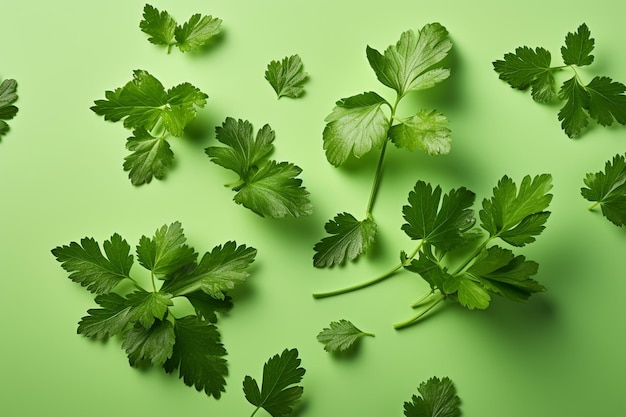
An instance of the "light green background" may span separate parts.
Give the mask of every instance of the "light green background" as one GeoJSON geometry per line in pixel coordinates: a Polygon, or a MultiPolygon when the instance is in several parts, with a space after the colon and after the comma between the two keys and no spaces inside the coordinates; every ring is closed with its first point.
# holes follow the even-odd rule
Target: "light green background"
{"type": "Polygon", "coordinates": [[[0,416],[248,416],[252,411],[240,388],[245,374],[260,378],[264,360],[288,347],[298,347],[305,369],[305,394],[297,415],[304,417],[361,416],[402,416],[402,405],[429,376],[449,376],[457,385],[465,417],[623,416],[626,286],[623,270],[626,234],[592,211],[578,193],[585,173],[602,169],[606,160],[625,150],[626,127],[591,128],[578,140],[567,139],[557,121],[558,107],[539,105],[499,80],[490,63],[522,44],[547,47],[557,62],[564,35],[585,21],[596,39],[596,61],[582,76],[606,75],[626,83],[625,8],[614,1],[401,1],[152,1],[182,21],[197,12],[223,18],[223,39],[203,54],[167,53],[150,43],[138,27],[144,1],[0,1],[0,77],[19,80],[19,113],[0,144],[0,289],[0,416]],[[226,394],[217,402],[158,369],[145,372],[131,369],[117,339],[98,344],[76,334],[76,323],[94,303],[89,293],[69,280],[49,250],[90,235],[101,242],[117,231],[132,244],[162,225],[181,220],[191,244],[202,253],[231,238],[259,249],[249,282],[235,294],[236,307],[219,322],[230,365],[226,394]],[[485,312],[470,312],[450,305],[417,326],[398,332],[390,326],[413,315],[408,305],[428,288],[417,276],[405,272],[380,286],[334,299],[313,301],[311,293],[362,281],[396,264],[398,251],[414,247],[401,231],[401,207],[417,179],[449,187],[467,186],[481,201],[504,173],[515,179],[546,172],[554,174],[552,216],[537,243],[518,251],[541,264],[537,279],[550,289],[521,305],[498,300],[485,312]],[[436,158],[390,148],[375,214],[381,232],[372,254],[344,268],[317,270],[312,267],[312,245],[323,236],[323,223],[340,211],[362,215],[373,174],[373,157],[338,170],[326,162],[322,148],[323,121],[337,99],[373,89],[390,98],[390,91],[378,83],[364,56],[366,44],[381,50],[397,40],[401,32],[437,20],[447,27],[454,43],[451,61],[453,76],[431,92],[411,97],[404,109],[435,108],[447,114],[455,137],[451,154],[436,158]],[[199,115],[196,138],[170,140],[177,161],[165,180],[134,188],[121,168],[127,132],[120,123],[106,123],[88,109],[95,99],[130,80],[133,69],[147,69],[168,87],[188,80],[211,97],[199,115]],[[228,116],[250,120],[258,128],[268,122],[277,133],[275,158],[299,164],[316,213],[307,219],[265,220],[232,202],[233,192],[221,185],[234,179],[233,174],[210,162],[202,149],[215,143],[214,128],[228,116]],[[303,99],[278,101],[262,76],[268,61],[298,52],[310,76],[303,99]],[[342,317],[377,335],[364,340],[355,356],[339,358],[328,355],[314,338],[319,330],[342,317]]]}

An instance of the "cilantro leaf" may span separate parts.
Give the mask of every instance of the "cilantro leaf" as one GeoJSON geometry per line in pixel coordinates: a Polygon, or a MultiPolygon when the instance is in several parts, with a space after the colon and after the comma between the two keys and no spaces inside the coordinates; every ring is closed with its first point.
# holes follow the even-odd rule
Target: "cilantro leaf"
{"type": "Polygon", "coordinates": [[[303,65],[300,56],[296,54],[282,59],[282,61],[273,60],[269,63],[265,72],[265,78],[270,84],[276,93],[278,98],[284,97],[297,98],[301,96],[305,91],[301,84],[307,79],[307,74],[303,70],[303,65]]]}
{"type": "Polygon", "coordinates": [[[14,118],[18,111],[18,108],[13,105],[18,99],[17,92],[17,82],[12,79],[5,79],[0,84],[0,138],[6,134],[9,130],[9,126],[5,121],[14,118]]]}
{"type": "Polygon", "coordinates": [[[210,39],[217,35],[220,31],[222,20],[211,16],[203,16],[199,14],[193,14],[190,19],[181,26],[177,26],[175,30],[175,37],[177,45],[182,52],[186,52],[198,50],[205,46],[210,39]]]}
{"type": "Polygon", "coordinates": [[[216,127],[216,136],[218,141],[222,143],[227,147],[214,146],[206,148],[206,152],[213,162],[237,173],[241,180],[232,187],[237,193],[234,198],[235,202],[250,209],[262,217],[266,216],[276,218],[280,218],[288,216],[296,217],[310,215],[312,211],[308,192],[302,185],[302,180],[296,177],[303,171],[297,166],[287,162],[278,163],[268,159],[273,150],[273,144],[275,133],[268,124],[264,125],[258,132],[255,139],[253,135],[253,128],[250,122],[239,119],[228,117],[221,126],[216,127]]]}
{"type": "Polygon", "coordinates": [[[128,138],[126,146],[128,150],[134,152],[125,157],[123,167],[125,171],[129,171],[129,177],[133,185],[140,185],[151,182],[152,178],[163,179],[167,168],[172,165],[173,158],[173,154],[168,143],[163,136],[154,137],[143,128],[138,128],[133,131],[133,136],[128,138]]]}
{"type": "Polygon", "coordinates": [[[409,205],[403,206],[403,214],[406,222],[401,228],[413,240],[422,240],[434,246],[444,250],[448,250],[465,241],[463,233],[475,224],[473,209],[470,208],[474,202],[475,194],[463,187],[459,189],[453,189],[441,199],[442,189],[438,186],[433,189],[431,185],[419,180],[409,195],[408,199],[409,205]]]}
{"type": "Polygon", "coordinates": [[[413,395],[411,402],[404,402],[404,415],[407,417],[457,417],[461,416],[460,405],[460,400],[456,393],[456,388],[450,379],[446,377],[440,379],[436,377],[432,377],[427,381],[420,384],[418,388],[419,396],[413,395]]]}
{"type": "Polygon", "coordinates": [[[590,32],[587,26],[583,22],[578,29],[576,33],[567,33],[565,40],[565,45],[561,47],[561,51],[563,62],[567,65],[585,66],[590,64],[594,61],[594,56],[590,54],[593,50],[595,41],[591,36],[590,32]]]}
{"type": "Polygon", "coordinates": [[[125,298],[115,293],[105,293],[97,296],[95,300],[101,308],[87,310],[88,316],[83,317],[79,323],[77,333],[94,339],[101,340],[122,332],[133,319],[133,314],[132,307],[125,298]]]}
{"type": "Polygon", "coordinates": [[[331,235],[324,238],[315,245],[314,266],[320,268],[344,264],[346,260],[354,260],[361,254],[367,251],[370,246],[373,242],[376,235],[376,223],[370,218],[360,221],[356,219],[353,215],[344,212],[337,215],[325,224],[326,232],[331,235]]]}
{"type": "Polygon", "coordinates": [[[133,263],[133,257],[129,254],[130,246],[120,235],[114,234],[110,239],[104,242],[103,246],[106,256],[102,254],[98,243],[92,238],[83,238],[80,243],[72,242],[68,245],[57,247],[51,251],[64,270],[71,273],[69,277],[72,281],[79,283],[89,291],[98,294],[108,293],[123,280],[129,277],[130,270],[133,263]]]}
{"type": "Polygon", "coordinates": [[[626,225],[626,158],[622,155],[617,154],[612,159],[606,162],[604,172],[588,173],[584,180],[585,187],[581,188],[581,193],[584,198],[595,203],[591,208],[599,204],[603,215],[614,224],[618,226],[626,225]]]}
{"type": "Polygon", "coordinates": [[[492,198],[483,200],[482,209],[479,213],[483,228],[490,233],[491,238],[499,237],[510,244],[516,246],[523,246],[534,241],[536,236],[542,232],[550,213],[545,211],[553,196],[547,192],[553,187],[551,183],[552,177],[548,174],[544,174],[533,177],[528,176],[524,177],[518,191],[514,182],[506,174],[494,189],[492,198]]]}
{"type": "Polygon", "coordinates": [[[524,46],[516,49],[514,53],[508,53],[504,55],[504,60],[498,60],[493,62],[494,70],[499,74],[499,78],[505,81],[514,88],[521,90],[525,90],[530,87],[533,99],[538,102],[551,102],[556,96],[556,85],[553,73],[555,69],[551,68],[551,53],[544,48],[538,47],[534,49],[524,46]]]}
{"type": "Polygon", "coordinates": [[[171,373],[179,368],[179,377],[183,379],[184,383],[189,386],[193,386],[199,391],[205,391],[206,394],[218,399],[225,390],[226,383],[225,378],[228,372],[226,360],[223,358],[227,353],[221,342],[219,332],[215,326],[194,316],[187,316],[176,319],[174,326],[175,341],[171,357],[165,361],[164,366],[166,372],[171,373]]]}
{"type": "Polygon", "coordinates": [[[435,111],[420,110],[417,114],[412,117],[405,120],[389,129],[389,139],[397,146],[412,151],[419,149],[430,155],[448,154],[450,150],[450,130],[448,127],[448,120],[442,113],[435,111]]]}
{"type": "Polygon", "coordinates": [[[206,45],[208,41],[220,32],[220,28],[222,21],[218,18],[196,14],[192,15],[190,19],[182,25],[178,25],[175,19],[166,11],[160,11],[151,5],[145,4],[143,12],[143,18],[140,23],[140,29],[145,33],[151,36],[147,39],[152,43],[158,45],[166,46],[169,54],[172,47],[176,46],[183,52],[195,51],[206,45]]]}
{"type": "Polygon", "coordinates": [[[317,336],[317,340],[325,345],[324,349],[329,352],[340,352],[345,351],[354,346],[355,342],[364,336],[374,336],[372,333],[364,332],[359,329],[350,321],[343,319],[337,322],[334,321],[330,323],[330,328],[324,328],[317,336]]]}
{"type": "Polygon", "coordinates": [[[565,132],[570,138],[574,138],[580,136],[581,132],[588,124],[588,116],[584,109],[589,107],[589,94],[583,85],[580,84],[575,76],[564,82],[559,92],[559,98],[567,101],[558,114],[558,118],[561,122],[561,126],[565,132]]]}
{"type": "Polygon", "coordinates": [[[175,222],[168,226],[165,225],[155,231],[153,238],[142,236],[137,247],[137,257],[140,264],[145,268],[151,271],[157,278],[166,279],[167,276],[177,271],[183,267],[194,262],[197,257],[197,253],[185,243],[187,238],[184,235],[184,231],[180,222],[175,222]]]}
{"type": "Polygon", "coordinates": [[[478,283],[466,276],[451,275],[449,280],[445,281],[443,289],[446,294],[455,294],[457,299],[460,304],[470,310],[477,309],[485,309],[489,306],[491,299],[489,292],[482,286],[478,283]]]}
{"type": "Polygon", "coordinates": [[[127,295],[128,304],[132,307],[131,311],[133,316],[133,321],[137,321],[145,328],[150,328],[156,320],[163,320],[168,312],[168,308],[174,304],[171,302],[172,295],[161,291],[157,292],[139,290],[127,295]]]}
{"type": "Polygon", "coordinates": [[[257,407],[256,410],[262,408],[274,417],[285,417],[291,414],[294,405],[301,397],[303,393],[303,387],[295,385],[301,381],[306,371],[304,368],[300,367],[301,361],[298,357],[298,353],[297,349],[285,349],[280,355],[276,355],[272,357],[264,364],[262,384],[260,391],[257,381],[250,376],[246,375],[243,382],[243,391],[248,402],[257,407]]]}
{"type": "Polygon", "coordinates": [[[232,289],[238,284],[243,282],[249,277],[249,273],[244,270],[254,261],[256,254],[256,249],[244,245],[238,246],[235,242],[231,241],[221,245],[217,246],[210,252],[205,253],[201,260],[193,269],[180,271],[177,275],[165,282],[163,290],[176,295],[186,295],[199,290],[216,299],[221,300],[225,299],[227,291],[232,289]]]}
{"type": "Polygon", "coordinates": [[[175,340],[174,328],[171,322],[167,320],[157,320],[149,329],[137,324],[125,332],[122,347],[127,353],[130,365],[133,366],[138,366],[143,363],[148,363],[154,365],[163,365],[165,361],[171,357],[175,340]]]}
{"type": "Polygon", "coordinates": [[[343,164],[352,153],[356,158],[360,158],[372,149],[380,147],[386,140],[390,123],[382,109],[383,104],[390,106],[388,102],[375,92],[368,92],[342,99],[336,102],[336,106],[325,120],[327,124],[323,132],[323,140],[327,158],[330,163],[336,166],[343,164]]]}
{"type": "Polygon", "coordinates": [[[208,96],[195,87],[188,83],[180,84],[166,91],[160,81],[146,71],[142,70],[134,70],[133,79],[124,86],[113,91],[106,91],[104,100],[96,100],[91,110],[109,120],[115,122],[124,119],[124,127],[133,129],[140,128],[150,131],[156,127],[158,123],[162,123],[166,130],[174,136],[182,136],[184,127],[196,117],[196,109],[204,107],[208,96]]]}
{"type": "Polygon", "coordinates": [[[380,82],[396,91],[399,97],[404,96],[408,91],[429,88],[448,77],[450,70],[438,68],[431,69],[440,63],[447,55],[452,45],[446,29],[438,23],[432,23],[424,26],[417,34],[411,30],[404,32],[397,43],[388,47],[383,54],[368,46],[366,51],[368,60],[380,82]]]}
{"type": "Polygon", "coordinates": [[[211,323],[216,323],[218,319],[217,313],[225,313],[231,310],[233,306],[232,298],[226,295],[222,300],[211,296],[202,291],[196,291],[185,295],[184,295],[189,301],[194,308],[197,316],[211,323]]]}

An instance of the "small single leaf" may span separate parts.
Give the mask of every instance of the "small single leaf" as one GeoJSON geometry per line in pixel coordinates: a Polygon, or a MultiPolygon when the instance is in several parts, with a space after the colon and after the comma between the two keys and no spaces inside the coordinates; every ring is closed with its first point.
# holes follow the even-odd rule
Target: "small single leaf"
{"type": "Polygon", "coordinates": [[[354,324],[347,320],[343,319],[337,322],[331,322],[329,328],[324,328],[317,336],[318,341],[324,344],[324,349],[329,352],[340,352],[345,351],[354,346],[355,342],[364,336],[374,336],[373,334],[361,331],[354,324]]]}
{"type": "Polygon", "coordinates": [[[584,198],[590,201],[599,203],[603,214],[609,221],[618,226],[626,225],[626,159],[623,155],[617,154],[610,160],[606,162],[604,172],[588,173],[584,179],[584,183],[587,188],[581,188],[581,193],[584,198]]]}
{"type": "Polygon", "coordinates": [[[270,84],[276,93],[278,98],[285,97],[296,98],[301,96],[305,92],[302,86],[308,75],[303,70],[303,65],[300,57],[296,54],[282,59],[282,61],[273,60],[269,63],[265,74],[265,78],[270,84]]]}
{"type": "Polygon", "coordinates": [[[168,46],[173,43],[176,22],[167,11],[160,11],[154,7],[148,4],[145,4],[143,12],[143,18],[140,23],[140,27],[143,32],[149,35],[148,41],[154,44],[168,46]]]}
{"type": "Polygon", "coordinates": [[[197,257],[197,253],[185,243],[187,238],[184,235],[184,231],[180,222],[175,222],[170,225],[165,225],[157,229],[153,238],[142,236],[137,247],[137,257],[140,264],[147,269],[151,271],[157,278],[166,279],[168,275],[177,271],[181,268],[194,262],[197,257]]]}
{"type": "Polygon", "coordinates": [[[135,366],[145,363],[153,365],[163,365],[165,361],[171,357],[175,340],[174,328],[171,322],[157,320],[149,329],[139,324],[137,324],[125,332],[122,347],[127,353],[130,365],[135,366]]]}
{"type": "Polygon", "coordinates": [[[565,40],[565,45],[561,49],[562,58],[565,65],[571,65],[582,66],[589,65],[594,61],[594,56],[590,54],[594,48],[594,41],[587,26],[583,22],[578,29],[576,33],[567,33],[565,40]]]}
{"type": "Polygon", "coordinates": [[[579,136],[584,128],[588,125],[588,116],[585,109],[589,107],[590,99],[590,95],[583,85],[580,84],[575,76],[564,82],[559,92],[559,98],[567,101],[558,114],[558,120],[561,121],[561,126],[567,135],[571,138],[575,138],[579,136]]]}
{"type": "Polygon", "coordinates": [[[315,254],[313,259],[315,267],[321,268],[344,264],[346,260],[353,260],[363,253],[367,251],[375,239],[376,233],[376,223],[370,218],[360,221],[348,213],[341,213],[325,224],[325,230],[331,235],[324,238],[314,246],[315,254]]]}
{"type": "Polygon", "coordinates": [[[211,16],[203,16],[199,14],[193,14],[190,19],[181,26],[177,26],[175,30],[175,37],[177,45],[182,52],[188,52],[198,50],[205,46],[209,40],[216,36],[220,31],[222,20],[211,16]]]}
{"type": "Polygon", "coordinates": [[[173,155],[169,144],[164,137],[154,137],[143,128],[139,128],[133,131],[133,136],[127,139],[126,148],[133,153],[126,156],[123,166],[124,170],[129,172],[129,177],[133,185],[140,185],[150,183],[153,177],[160,179],[165,178],[166,169],[172,165],[173,155]]]}
{"type": "Polygon", "coordinates": [[[79,323],[77,333],[99,340],[121,333],[133,320],[133,314],[132,307],[124,297],[114,293],[99,294],[94,300],[99,304],[101,308],[87,310],[88,316],[83,317],[79,323]]]}
{"type": "Polygon", "coordinates": [[[459,407],[460,400],[456,393],[456,389],[450,379],[446,377],[440,379],[436,377],[432,377],[427,381],[420,384],[418,388],[419,396],[413,395],[411,402],[405,402],[404,407],[404,415],[407,417],[461,417],[461,412],[459,407]]]}

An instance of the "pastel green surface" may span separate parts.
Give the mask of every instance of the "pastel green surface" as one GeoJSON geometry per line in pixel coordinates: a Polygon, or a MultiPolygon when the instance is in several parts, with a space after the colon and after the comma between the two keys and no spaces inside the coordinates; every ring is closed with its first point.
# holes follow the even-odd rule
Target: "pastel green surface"
{"type": "Polygon", "coordinates": [[[520,45],[545,46],[557,60],[565,34],[586,21],[596,42],[596,61],[583,76],[606,75],[626,83],[623,18],[626,6],[607,0],[589,2],[532,0],[514,4],[488,0],[425,2],[411,0],[365,1],[152,1],[182,22],[194,13],[210,14],[223,20],[223,34],[210,49],[200,54],[165,50],[149,43],[139,28],[144,1],[106,1],[2,2],[0,77],[18,80],[19,112],[0,144],[0,275],[4,297],[0,306],[0,416],[80,417],[197,415],[216,416],[248,416],[254,409],[244,398],[240,384],[246,374],[260,379],[264,361],[285,348],[298,347],[306,372],[303,399],[296,415],[304,417],[355,416],[399,416],[419,383],[434,375],[455,381],[466,417],[496,417],[621,415],[626,366],[624,328],[626,282],[623,278],[626,233],[588,209],[579,192],[585,173],[599,171],[614,154],[624,152],[626,127],[590,128],[580,139],[569,140],[560,129],[555,106],[539,105],[499,80],[490,63],[520,45]],[[259,253],[247,285],[235,293],[235,308],[219,322],[230,365],[226,394],[217,402],[158,369],[139,371],[130,367],[117,339],[96,343],[76,334],[76,323],[94,303],[91,295],[69,280],[49,250],[90,235],[101,242],[116,231],[134,245],[140,237],[176,220],[181,221],[191,244],[202,253],[230,239],[256,247],[259,253]],[[408,272],[362,292],[325,300],[313,300],[311,293],[356,283],[378,274],[396,263],[399,251],[414,246],[400,230],[402,204],[418,178],[446,188],[466,186],[484,199],[504,173],[515,179],[546,172],[554,176],[552,216],[537,243],[518,251],[541,264],[536,278],[549,289],[521,305],[497,299],[488,310],[470,312],[450,305],[417,326],[396,332],[391,325],[413,315],[408,305],[428,289],[426,283],[408,272]],[[366,44],[382,51],[403,32],[436,21],[446,26],[453,41],[450,79],[425,94],[410,96],[411,105],[441,110],[450,120],[454,140],[449,156],[431,157],[390,147],[375,212],[380,234],[372,253],[355,264],[331,270],[317,270],[312,266],[313,244],[323,236],[323,223],[339,212],[364,213],[376,158],[371,157],[337,170],[326,161],[322,147],[323,120],[338,99],[372,89],[391,98],[390,90],[379,84],[365,57],[366,44]],[[130,80],[134,69],[146,69],[168,87],[188,80],[209,95],[207,106],[200,112],[193,138],[171,139],[176,162],[165,180],[134,188],[122,168],[127,132],[120,123],[107,123],[88,109],[96,98],[130,80]],[[250,120],[257,129],[268,122],[277,133],[275,158],[299,164],[314,207],[313,217],[281,220],[263,219],[233,202],[233,192],[222,185],[235,179],[232,173],[210,162],[203,149],[215,143],[214,128],[228,116],[250,120]],[[263,75],[269,61],[298,53],[309,75],[303,98],[278,100],[263,75]],[[315,336],[325,326],[344,317],[377,337],[364,339],[356,355],[338,358],[325,352],[315,336]]]}

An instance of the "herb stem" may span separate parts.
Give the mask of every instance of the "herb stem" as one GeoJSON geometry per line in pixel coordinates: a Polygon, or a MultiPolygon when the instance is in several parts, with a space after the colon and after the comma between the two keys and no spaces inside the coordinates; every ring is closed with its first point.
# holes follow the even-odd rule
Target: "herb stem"
{"type": "Polygon", "coordinates": [[[252,413],[250,417],[252,417],[257,413],[260,408],[261,407],[257,407],[252,413]]]}
{"type": "Polygon", "coordinates": [[[395,329],[398,330],[408,327],[416,323],[417,322],[443,300],[444,300],[444,295],[439,294],[429,306],[410,319],[396,324],[394,326],[395,329]]]}
{"type": "Polygon", "coordinates": [[[415,257],[423,245],[424,241],[422,239],[415,249],[407,258],[404,262],[401,262],[385,273],[371,280],[358,284],[337,290],[320,293],[314,293],[313,297],[317,299],[330,297],[355,291],[374,285],[387,279],[394,275],[402,268],[407,265],[409,261],[415,257]]]}
{"type": "MultiPolygon", "coordinates": [[[[368,203],[366,211],[366,217],[371,220],[373,208],[379,188],[382,176],[383,164],[387,145],[389,141],[388,135],[382,146],[377,165],[368,203]]],[[[400,100],[401,100],[401,96],[397,95],[394,105],[391,107],[390,120],[390,127],[391,129],[391,124],[395,117],[396,110],[400,100]]]]}
{"type": "Polygon", "coordinates": [[[460,273],[462,271],[471,263],[473,259],[477,257],[480,253],[495,236],[490,236],[489,238],[485,240],[482,244],[478,246],[472,254],[453,272],[452,275],[456,275],[460,273]]]}
{"type": "Polygon", "coordinates": [[[430,297],[434,294],[434,290],[431,289],[431,290],[422,297],[413,303],[411,304],[411,308],[416,308],[420,306],[430,297]]]}
{"type": "Polygon", "coordinates": [[[594,203],[588,207],[588,211],[589,209],[590,211],[594,209],[601,203],[598,202],[596,202],[594,203]]]}

